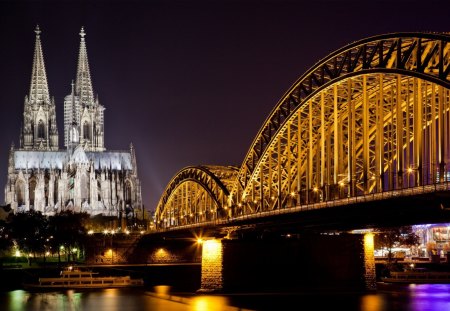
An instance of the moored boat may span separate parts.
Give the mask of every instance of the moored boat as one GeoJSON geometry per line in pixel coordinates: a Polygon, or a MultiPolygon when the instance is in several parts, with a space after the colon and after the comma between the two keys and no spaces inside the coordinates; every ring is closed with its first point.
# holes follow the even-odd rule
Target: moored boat
{"type": "Polygon", "coordinates": [[[144,285],[143,278],[135,279],[128,276],[96,276],[98,273],[90,271],[84,271],[77,267],[70,266],[60,272],[60,277],[40,277],[38,283],[32,284],[23,284],[24,288],[31,289],[78,289],[101,288],[135,287],[144,285]]]}
{"type": "Polygon", "coordinates": [[[388,283],[410,283],[425,284],[429,284],[450,283],[450,272],[426,271],[417,271],[411,270],[413,271],[391,272],[389,277],[381,277],[381,281],[388,283]]]}

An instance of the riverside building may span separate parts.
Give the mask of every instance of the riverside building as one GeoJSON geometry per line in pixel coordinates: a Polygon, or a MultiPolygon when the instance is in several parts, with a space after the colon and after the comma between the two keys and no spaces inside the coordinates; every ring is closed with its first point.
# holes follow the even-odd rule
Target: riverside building
{"type": "Polygon", "coordinates": [[[104,129],[104,107],[94,95],[88,60],[84,28],[80,33],[81,38],[76,79],[71,85],[70,94],[64,98],[64,149],[59,149],[59,134],[57,125],[55,100],[50,97],[41,42],[41,32],[38,26],[35,31],[36,37],[30,89],[29,93],[25,98],[23,113],[23,123],[20,133],[20,145],[18,149],[12,144],[9,154],[7,182],[5,188],[5,203],[10,205],[14,212],[26,211],[32,209],[50,215],[63,210],[72,210],[76,212],[86,212],[92,215],[99,215],[124,217],[142,209],[141,188],[138,176],[135,152],[131,143],[128,150],[118,151],[110,151],[105,148],[104,129]]]}

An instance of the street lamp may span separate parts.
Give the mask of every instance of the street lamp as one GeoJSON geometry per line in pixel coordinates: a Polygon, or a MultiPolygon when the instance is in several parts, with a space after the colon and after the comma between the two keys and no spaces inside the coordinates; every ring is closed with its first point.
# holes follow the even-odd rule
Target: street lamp
{"type": "Polygon", "coordinates": [[[317,188],[319,187],[314,187],[313,190],[315,194],[316,192],[316,201],[317,201],[321,202],[323,198],[323,193],[322,189],[317,188]]]}

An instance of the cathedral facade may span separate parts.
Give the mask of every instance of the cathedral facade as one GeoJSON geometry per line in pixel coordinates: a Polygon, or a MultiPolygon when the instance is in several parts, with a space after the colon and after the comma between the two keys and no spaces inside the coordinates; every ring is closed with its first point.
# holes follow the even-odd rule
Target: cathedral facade
{"type": "Polygon", "coordinates": [[[141,188],[138,176],[135,152],[132,143],[127,151],[107,151],[104,144],[104,108],[95,97],[89,67],[85,37],[86,33],[81,29],[81,38],[76,79],[71,86],[71,93],[64,98],[64,149],[59,149],[59,134],[57,126],[55,100],[50,97],[40,36],[41,32],[37,26],[31,82],[29,94],[25,97],[23,117],[23,125],[20,132],[20,144],[19,149],[12,145],[9,154],[7,182],[5,188],[5,203],[10,205],[15,212],[25,211],[33,209],[48,215],[64,210],[72,210],[76,212],[86,212],[92,215],[119,216],[123,217],[132,215],[142,209],[141,188]]]}

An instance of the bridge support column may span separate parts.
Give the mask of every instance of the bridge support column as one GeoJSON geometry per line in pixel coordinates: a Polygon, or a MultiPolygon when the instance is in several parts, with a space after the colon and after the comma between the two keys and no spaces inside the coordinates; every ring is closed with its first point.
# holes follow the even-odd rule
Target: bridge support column
{"type": "Polygon", "coordinates": [[[271,290],[300,291],[325,288],[336,288],[354,290],[374,290],[376,285],[375,264],[373,253],[373,235],[369,233],[364,235],[360,234],[332,234],[328,235],[304,234],[287,237],[279,236],[262,236],[257,233],[250,232],[239,239],[218,239],[206,240],[202,246],[201,284],[198,292],[215,292],[219,291],[232,292],[267,291],[271,290]]]}
{"type": "Polygon", "coordinates": [[[211,239],[203,242],[202,250],[201,273],[201,289],[197,292],[208,292],[221,291],[223,288],[223,247],[221,239],[211,239]]]}
{"type": "Polygon", "coordinates": [[[366,289],[371,290],[376,290],[376,272],[375,268],[374,247],[374,237],[372,233],[364,233],[364,264],[365,272],[364,270],[365,285],[366,289]]]}

